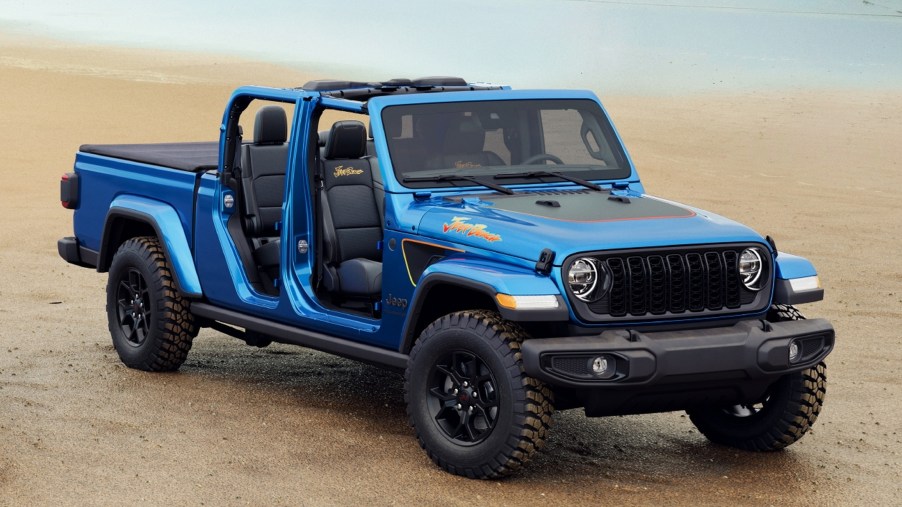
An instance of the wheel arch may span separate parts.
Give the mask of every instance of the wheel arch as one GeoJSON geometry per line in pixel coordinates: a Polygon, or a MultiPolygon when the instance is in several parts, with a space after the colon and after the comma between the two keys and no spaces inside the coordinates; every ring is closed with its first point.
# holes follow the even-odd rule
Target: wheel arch
{"type": "Polygon", "coordinates": [[[126,240],[140,236],[154,236],[160,241],[166,257],[172,266],[177,290],[184,296],[193,297],[202,296],[200,281],[193,260],[193,255],[183,228],[175,210],[169,204],[133,197],[121,197],[114,200],[106,217],[101,240],[97,268],[98,272],[108,271],[117,250],[126,240]]]}
{"type": "Polygon", "coordinates": [[[399,351],[403,353],[409,353],[417,337],[429,324],[443,315],[457,311],[483,309],[481,310],[500,311],[494,299],[496,293],[495,289],[488,284],[443,273],[436,273],[426,277],[418,283],[407,319],[403,328],[401,344],[399,351]]]}

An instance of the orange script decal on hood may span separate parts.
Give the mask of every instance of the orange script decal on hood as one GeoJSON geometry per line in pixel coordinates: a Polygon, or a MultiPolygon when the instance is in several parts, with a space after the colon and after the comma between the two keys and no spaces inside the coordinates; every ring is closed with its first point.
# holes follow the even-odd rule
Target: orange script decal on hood
{"type": "Polygon", "coordinates": [[[443,223],[443,233],[454,232],[464,234],[467,236],[473,236],[478,237],[490,242],[502,241],[501,235],[486,231],[487,225],[483,224],[472,224],[465,222],[470,219],[466,217],[453,217],[451,223],[443,223]]]}

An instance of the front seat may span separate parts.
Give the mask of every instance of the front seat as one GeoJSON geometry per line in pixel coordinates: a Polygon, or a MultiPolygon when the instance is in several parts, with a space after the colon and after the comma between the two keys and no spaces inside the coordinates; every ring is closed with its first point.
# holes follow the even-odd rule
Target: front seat
{"type": "Polygon", "coordinates": [[[353,120],[335,122],[326,142],[322,164],[322,186],[319,192],[323,238],[323,286],[330,292],[344,297],[375,299],[381,297],[382,283],[382,254],[380,247],[382,236],[382,221],[375,198],[370,158],[366,156],[367,142],[367,131],[363,123],[353,120]]]}

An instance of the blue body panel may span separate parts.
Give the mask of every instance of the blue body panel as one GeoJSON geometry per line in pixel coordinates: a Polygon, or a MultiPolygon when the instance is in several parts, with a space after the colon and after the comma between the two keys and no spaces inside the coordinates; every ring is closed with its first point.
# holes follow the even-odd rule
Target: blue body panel
{"type": "MultiPolygon", "coordinates": [[[[161,234],[184,294],[203,299],[214,305],[293,326],[395,350],[401,345],[411,303],[430,277],[449,277],[478,281],[495,292],[516,295],[565,294],[560,266],[570,256],[584,251],[720,243],[756,243],[770,249],[763,237],[749,228],[712,213],[671,202],[686,211],[686,216],[598,222],[575,222],[492,208],[492,193],[479,186],[410,190],[395,179],[381,120],[382,109],[396,105],[432,102],[530,99],[599,99],[588,91],[485,91],[407,94],[375,97],[364,103],[323,96],[305,90],[244,87],[234,91],[220,125],[220,156],[231,142],[227,128],[231,116],[251,99],[279,100],[294,105],[280,237],[282,245],[278,297],[254,290],[228,227],[238,210],[223,207],[224,196],[232,192],[215,173],[198,174],[79,152],[75,170],[81,176],[82,205],[75,213],[75,231],[80,245],[99,251],[105,222],[111,209],[130,210],[151,217],[161,234]],[[322,107],[369,114],[385,195],[384,236],[383,273],[382,318],[350,314],[318,300],[311,285],[316,230],[309,164],[316,137],[312,120],[322,107]],[[449,254],[417,275],[412,274],[403,250],[404,241],[415,241],[446,249],[449,254]],[[552,248],[556,255],[551,275],[537,274],[535,265],[543,248],[552,248]],[[480,234],[462,234],[450,227],[456,218],[483,225],[480,234]],[[459,204],[443,198],[450,195],[471,196],[459,204]],[[311,247],[303,254],[295,245],[304,240],[311,247]]],[[[775,273],[778,278],[796,278],[815,274],[807,260],[780,252],[775,273]]],[[[623,180],[596,181],[605,187],[617,183],[620,194],[631,199],[657,199],[646,194],[630,159],[630,176],[623,180]]],[[[582,188],[570,183],[539,183],[509,186],[516,190],[554,190],[582,188]]],[[[582,325],[570,309],[571,322],[582,325]]],[[[224,171],[221,155],[219,173],[224,171]]]]}
{"type": "Polygon", "coordinates": [[[783,252],[779,252],[776,262],[776,277],[779,279],[794,279],[815,276],[817,273],[812,263],[808,260],[804,258],[783,252]]]}
{"type": "Polygon", "coordinates": [[[121,195],[133,195],[168,204],[176,213],[184,235],[189,238],[193,237],[193,209],[195,174],[156,166],[103,156],[79,152],[76,157],[75,171],[80,177],[81,205],[74,213],[74,227],[76,236],[81,244],[95,251],[99,250],[107,215],[112,202],[121,195]]]}
{"type": "Polygon", "coordinates": [[[147,217],[158,233],[181,290],[185,295],[192,297],[200,297],[203,293],[200,281],[194,265],[194,256],[179,215],[172,206],[163,202],[132,195],[120,195],[114,199],[110,206],[110,214],[120,211],[129,211],[138,213],[147,217]]]}
{"type": "Polygon", "coordinates": [[[147,223],[158,230],[170,259],[179,288],[189,296],[202,296],[202,289],[194,264],[194,257],[191,245],[194,230],[193,219],[194,183],[197,176],[193,173],[175,170],[98,155],[79,153],[76,158],[75,169],[80,179],[82,205],[74,213],[74,227],[76,235],[83,246],[94,251],[99,251],[108,217],[119,211],[129,211],[143,215],[147,223]]]}

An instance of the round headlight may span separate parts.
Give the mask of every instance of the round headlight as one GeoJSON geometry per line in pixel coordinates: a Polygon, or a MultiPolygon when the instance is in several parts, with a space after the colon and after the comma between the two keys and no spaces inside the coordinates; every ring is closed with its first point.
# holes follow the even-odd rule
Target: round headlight
{"type": "Polygon", "coordinates": [[[738,268],[739,274],[743,284],[747,289],[756,291],[762,289],[761,281],[764,268],[762,257],[758,249],[754,248],[750,248],[742,251],[739,259],[738,268]]]}
{"type": "Polygon", "coordinates": [[[570,265],[567,276],[570,289],[576,297],[584,301],[589,301],[592,296],[598,282],[598,271],[594,259],[586,258],[579,258],[570,265]]]}

